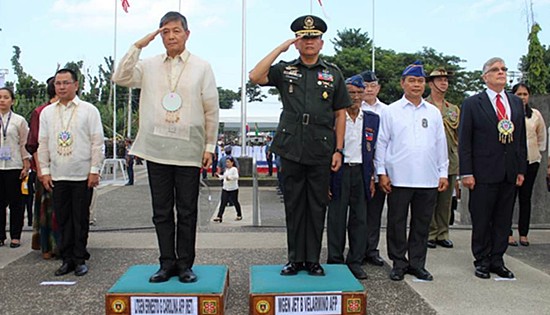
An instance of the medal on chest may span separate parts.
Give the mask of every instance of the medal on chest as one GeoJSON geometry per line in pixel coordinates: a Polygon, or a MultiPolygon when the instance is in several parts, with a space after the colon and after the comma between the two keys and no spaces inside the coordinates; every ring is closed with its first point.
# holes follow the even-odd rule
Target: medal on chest
{"type": "Polygon", "coordinates": [[[507,119],[502,119],[497,123],[497,128],[499,132],[499,141],[504,144],[513,142],[513,136],[514,126],[513,122],[507,119]]]}
{"type": "Polygon", "coordinates": [[[63,116],[60,109],[59,111],[59,115],[61,126],[61,130],[57,134],[57,153],[62,156],[69,156],[72,154],[73,150],[74,137],[73,133],[69,130],[71,126],[71,122],[75,114],[77,108],[73,106],[73,108],[68,121],[65,126],[63,116]]]}
{"type": "Polygon", "coordinates": [[[179,114],[182,104],[182,99],[176,92],[171,92],[166,94],[163,98],[161,103],[165,111],[165,121],[168,123],[175,123],[179,122],[180,118],[179,114]]]}

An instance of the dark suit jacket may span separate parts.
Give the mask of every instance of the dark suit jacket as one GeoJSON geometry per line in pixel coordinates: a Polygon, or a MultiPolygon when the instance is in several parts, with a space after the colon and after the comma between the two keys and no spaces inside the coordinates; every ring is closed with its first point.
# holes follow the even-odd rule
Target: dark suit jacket
{"type": "Polygon", "coordinates": [[[516,96],[507,92],[506,93],[512,114],[511,119],[514,125],[513,138],[513,143],[502,144],[499,140],[499,133],[497,128],[498,120],[493,105],[485,91],[465,99],[462,105],[459,132],[459,161],[460,167],[459,171],[461,175],[474,175],[476,183],[487,184],[505,182],[515,183],[518,174],[525,174],[527,156],[525,122],[524,107],[521,100],[516,96]]]}

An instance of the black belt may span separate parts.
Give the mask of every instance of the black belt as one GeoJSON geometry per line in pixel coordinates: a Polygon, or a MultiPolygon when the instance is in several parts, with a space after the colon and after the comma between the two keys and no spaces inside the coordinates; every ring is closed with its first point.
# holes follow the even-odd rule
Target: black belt
{"type": "Polygon", "coordinates": [[[322,116],[322,117],[315,115],[311,115],[307,113],[298,114],[286,112],[283,112],[281,116],[281,121],[286,121],[292,123],[296,123],[304,125],[315,124],[315,125],[332,126],[334,122],[334,117],[326,117],[322,116]]]}
{"type": "Polygon", "coordinates": [[[344,165],[350,167],[360,166],[363,164],[361,163],[344,163],[344,165]]]}

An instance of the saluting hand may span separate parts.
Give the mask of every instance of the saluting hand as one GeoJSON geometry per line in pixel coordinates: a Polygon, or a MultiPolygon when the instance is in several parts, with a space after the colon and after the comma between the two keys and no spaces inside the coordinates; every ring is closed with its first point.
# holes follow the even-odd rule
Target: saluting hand
{"type": "Polygon", "coordinates": [[[293,44],[298,40],[302,38],[302,36],[297,36],[299,37],[292,38],[284,42],[279,46],[281,54],[282,52],[286,52],[292,44],[293,44]]]}
{"type": "Polygon", "coordinates": [[[146,36],[136,42],[135,45],[137,48],[141,49],[145,47],[152,41],[153,41],[156,36],[161,32],[162,28],[160,28],[155,31],[146,35],[146,36]]]}

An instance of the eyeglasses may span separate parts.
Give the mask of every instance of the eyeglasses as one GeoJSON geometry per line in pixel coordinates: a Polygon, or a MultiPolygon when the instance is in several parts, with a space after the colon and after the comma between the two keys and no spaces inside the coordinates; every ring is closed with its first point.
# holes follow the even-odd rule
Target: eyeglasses
{"type": "Polygon", "coordinates": [[[57,81],[53,84],[56,86],[65,86],[73,84],[76,81],[57,81]]]}
{"type": "Polygon", "coordinates": [[[507,72],[508,70],[508,68],[506,67],[492,67],[494,68],[490,68],[487,72],[500,72],[498,71],[507,72]]]}

